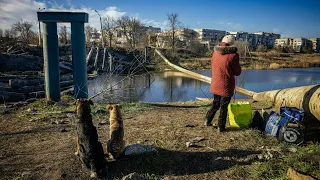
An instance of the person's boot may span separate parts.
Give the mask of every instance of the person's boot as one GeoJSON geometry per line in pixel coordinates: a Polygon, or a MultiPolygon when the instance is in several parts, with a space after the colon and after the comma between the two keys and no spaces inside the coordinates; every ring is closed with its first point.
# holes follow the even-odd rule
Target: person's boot
{"type": "Polygon", "coordinates": [[[217,132],[219,134],[226,131],[226,128],[224,128],[218,127],[217,132]]]}
{"type": "Polygon", "coordinates": [[[206,119],[204,123],[204,126],[212,126],[212,122],[206,119]]]}

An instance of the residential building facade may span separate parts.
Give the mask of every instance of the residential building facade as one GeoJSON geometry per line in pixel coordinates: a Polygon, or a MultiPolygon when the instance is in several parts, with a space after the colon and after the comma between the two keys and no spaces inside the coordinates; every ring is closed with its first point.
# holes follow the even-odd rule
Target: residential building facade
{"type": "Polygon", "coordinates": [[[257,35],[257,45],[263,45],[267,47],[268,48],[273,48],[274,46],[275,41],[276,39],[280,39],[281,35],[279,34],[267,32],[263,32],[261,31],[259,32],[253,33],[257,35]]]}
{"type": "Polygon", "coordinates": [[[320,38],[308,38],[308,41],[309,39],[312,43],[312,49],[316,52],[320,52],[320,38]]]}
{"type": "Polygon", "coordinates": [[[222,39],[227,33],[227,32],[222,30],[208,29],[194,29],[195,33],[196,31],[198,35],[198,40],[201,41],[216,42],[220,42],[222,39]]]}
{"type": "Polygon", "coordinates": [[[248,42],[248,44],[249,48],[253,48],[254,50],[258,44],[257,45],[258,40],[257,42],[258,38],[257,40],[258,35],[246,32],[241,31],[239,32],[228,32],[229,35],[233,35],[234,36],[236,41],[244,41],[248,42]]]}
{"type": "Polygon", "coordinates": [[[294,38],[293,41],[293,48],[295,52],[299,52],[306,51],[308,49],[312,49],[313,43],[312,45],[312,41],[308,40],[310,39],[304,38],[300,37],[302,38],[294,38]]]}
{"type": "Polygon", "coordinates": [[[276,48],[283,47],[281,48],[286,47],[293,47],[293,39],[291,38],[278,38],[280,39],[276,39],[275,42],[274,47],[276,48]]]}

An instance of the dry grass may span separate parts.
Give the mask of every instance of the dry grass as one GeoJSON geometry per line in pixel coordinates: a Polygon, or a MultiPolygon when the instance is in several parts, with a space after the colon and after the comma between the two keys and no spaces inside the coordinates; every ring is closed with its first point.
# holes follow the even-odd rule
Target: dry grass
{"type": "MultiPolygon", "coordinates": [[[[106,179],[118,179],[130,173],[135,172],[147,179],[259,179],[284,178],[284,172],[289,165],[320,178],[320,171],[317,164],[305,160],[306,156],[320,153],[319,146],[300,147],[296,154],[285,153],[288,146],[278,142],[275,138],[255,130],[230,130],[222,134],[218,134],[215,128],[203,126],[204,115],[209,108],[206,103],[187,102],[187,103],[148,104],[140,103],[130,103],[122,104],[126,144],[138,143],[152,145],[158,148],[158,153],[148,154],[130,157],[125,157],[109,164],[109,172],[106,179]],[[272,152],[275,158],[268,160],[259,160],[256,156],[267,153],[266,148],[273,148],[280,149],[279,152],[272,152]],[[185,143],[191,139],[200,136],[206,139],[198,143],[198,147],[187,148],[185,143]]],[[[56,111],[60,109],[73,109],[72,101],[67,98],[64,107],[44,104],[44,101],[38,101],[28,106],[4,115],[0,115],[1,122],[0,127],[0,149],[0,174],[3,179],[89,179],[88,171],[82,168],[80,162],[73,154],[75,147],[75,134],[72,124],[73,114],[56,115],[48,114],[48,111],[56,111]],[[64,120],[65,124],[53,124],[57,119],[64,120]],[[30,116],[30,107],[34,115],[30,116]],[[41,119],[36,119],[41,114],[41,119]]],[[[105,148],[108,137],[108,124],[97,125],[101,122],[108,122],[108,115],[93,113],[93,119],[98,131],[100,141],[105,148]]],[[[270,102],[253,103],[253,109],[270,108],[270,102]]],[[[104,108],[106,104],[95,104],[92,109],[95,110],[104,108]]]]}
{"type": "Polygon", "coordinates": [[[279,69],[280,67],[280,65],[276,63],[272,63],[269,65],[269,69],[279,69]]]}
{"type": "MultiPolygon", "coordinates": [[[[240,60],[240,63],[243,69],[258,69],[256,70],[264,69],[268,69],[291,68],[301,68],[316,67],[320,67],[320,54],[310,54],[288,53],[280,53],[275,50],[271,50],[271,51],[263,53],[264,52],[255,52],[251,53],[251,59],[249,55],[245,60],[243,59],[240,60]]],[[[176,63],[180,64],[183,67],[189,69],[211,69],[211,57],[204,57],[202,58],[180,59],[175,59],[176,63]]],[[[167,65],[163,63],[161,59],[157,59],[158,66],[163,68],[167,65]]]]}

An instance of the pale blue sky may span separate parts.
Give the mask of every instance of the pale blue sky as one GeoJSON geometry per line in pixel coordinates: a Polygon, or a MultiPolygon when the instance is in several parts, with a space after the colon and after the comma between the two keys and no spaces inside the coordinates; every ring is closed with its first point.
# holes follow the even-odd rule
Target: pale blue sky
{"type": "Polygon", "coordinates": [[[183,26],[189,28],[206,28],[233,31],[245,31],[250,32],[263,31],[279,33],[284,37],[320,37],[320,0],[227,0],[151,0],[59,0],[51,1],[19,0],[0,0],[0,20],[1,28],[5,29],[9,24],[18,19],[22,18],[36,22],[36,18],[35,11],[40,7],[46,7],[47,10],[62,10],[83,11],[88,12],[90,17],[89,24],[99,29],[99,19],[94,10],[98,11],[104,16],[108,15],[116,17],[120,17],[124,15],[139,17],[145,24],[163,28],[166,28],[167,13],[177,13],[183,26]]]}

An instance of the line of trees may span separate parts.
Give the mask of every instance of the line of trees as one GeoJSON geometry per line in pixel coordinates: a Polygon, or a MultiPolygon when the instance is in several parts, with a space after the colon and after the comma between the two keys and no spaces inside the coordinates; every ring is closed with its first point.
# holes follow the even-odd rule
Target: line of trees
{"type": "MultiPolygon", "coordinates": [[[[146,25],[141,22],[141,20],[135,17],[124,16],[117,19],[110,16],[102,17],[103,40],[107,43],[109,47],[113,47],[121,37],[125,39],[120,39],[126,42],[126,46],[130,48],[135,48],[139,44],[148,45],[149,41],[149,36],[152,35],[152,32],[147,30],[149,29],[144,26],[146,25]]],[[[170,42],[172,50],[175,51],[175,47],[177,43],[176,31],[181,27],[181,23],[178,19],[178,13],[171,13],[167,15],[168,25],[170,33],[168,39],[170,42]]],[[[86,36],[86,42],[89,46],[93,34],[94,34],[98,31],[89,25],[85,26],[86,36]]]]}
{"type": "MultiPolygon", "coordinates": [[[[11,25],[10,29],[0,29],[0,38],[5,38],[6,40],[10,39],[16,41],[14,42],[19,42],[23,45],[33,44],[38,46],[39,42],[39,35],[38,30],[34,30],[34,25],[31,23],[33,22],[25,21],[21,19],[11,25]]],[[[59,43],[62,44],[70,44],[71,40],[71,35],[66,26],[64,25],[62,26],[61,26],[58,32],[59,38],[59,43]]]]}

